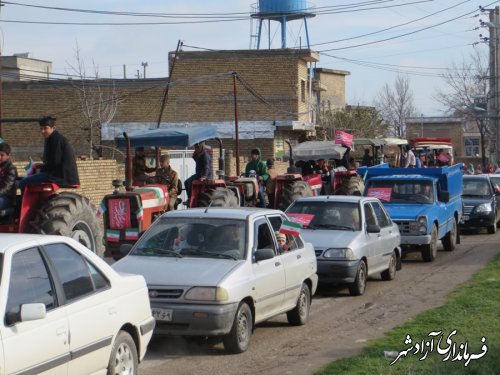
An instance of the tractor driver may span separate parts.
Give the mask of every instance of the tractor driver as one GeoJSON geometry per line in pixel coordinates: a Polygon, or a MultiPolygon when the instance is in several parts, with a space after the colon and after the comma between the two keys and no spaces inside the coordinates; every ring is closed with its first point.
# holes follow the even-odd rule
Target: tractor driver
{"type": "Polygon", "coordinates": [[[266,163],[261,160],[261,150],[257,148],[252,150],[251,151],[251,160],[247,164],[245,170],[245,176],[250,177],[251,170],[256,172],[259,188],[258,195],[259,199],[258,203],[260,207],[265,208],[266,206],[265,198],[264,194],[265,190],[265,185],[269,177],[266,163]]]}
{"type": "Polygon", "coordinates": [[[44,139],[43,165],[40,173],[29,176],[20,181],[19,186],[22,192],[27,184],[33,184],[47,182],[52,182],[62,186],[80,185],[75,155],[73,148],[66,138],[56,130],[56,118],[50,116],[46,116],[39,121],[40,131],[44,139]]]}
{"type": "Polygon", "coordinates": [[[150,173],[155,172],[155,168],[149,167],[148,168],[146,164],[145,151],[144,147],[135,147],[135,154],[132,160],[133,170],[133,179],[134,183],[141,182],[145,183],[149,177],[146,173],[150,173]]]}
{"type": "Polygon", "coordinates": [[[178,190],[178,183],[179,181],[177,172],[171,168],[170,163],[170,156],[165,154],[160,156],[160,168],[156,171],[155,182],[159,184],[166,185],[168,190],[169,196],[169,211],[175,210],[175,204],[177,197],[180,192],[178,190]]]}
{"type": "Polygon", "coordinates": [[[187,195],[187,201],[189,205],[192,189],[192,184],[194,180],[199,179],[202,181],[204,181],[208,179],[212,179],[213,175],[213,171],[212,160],[209,154],[205,149],[205,145],[203,141],[194,145],[195,149],[192,156],[195,162],[195,174],[189,177],[184,183],[187,195]]]}

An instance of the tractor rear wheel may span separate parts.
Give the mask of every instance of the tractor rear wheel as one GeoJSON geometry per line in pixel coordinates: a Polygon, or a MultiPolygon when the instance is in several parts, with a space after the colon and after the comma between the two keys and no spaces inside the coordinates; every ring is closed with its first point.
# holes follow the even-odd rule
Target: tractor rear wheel
{"type": "Polygon", "coordinates": [[[220,187],[215,189],[211,189],[201,193],[198,199],[198,207],[239,207],[239,203],[237,198],[233,192],[229,189],[220,187]]]}
{"type": "Polygon", "coordinates": [[[364,191],[364,183],[362,178],[358,175],[353,175],[346,181],[335,191],[335,195],[352,195],[361,196],[364,191]]]}
{"type": "Polygon", "coordinates": [[[87,198],[72,192],[64,192],[52,195],[39,209],[34,220],[31,224],[36,233],[67,236],[74,239],[82,244],[98,255],[102,257],[104,253],[104,247],[102,241],[102,233],[99,221],[96,215],[96,209],[87,198]]]}
{"type": "Polygon", "coordinates": [[[309,184],[305,181],[294,181],[289,184],[284,184],[279,201],[279,209],[284,211],[296,200],[302,197],[309,197],[313,196],[312,190],[309,184]]]}

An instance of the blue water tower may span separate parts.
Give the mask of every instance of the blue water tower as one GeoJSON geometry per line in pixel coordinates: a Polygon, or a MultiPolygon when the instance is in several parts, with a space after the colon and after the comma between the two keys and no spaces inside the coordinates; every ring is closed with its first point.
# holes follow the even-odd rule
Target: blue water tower
{"type": "Polygon", "coordinates": [[[258,20],[257,43],[257,49],[259,49],[262,31],[262,25],[263,21],[267,20],[269,25],[268,30],[270,30],[270,25],[271,21],[276,21],[281,23],[281,48],[287,48],[286,37],[286,28],[287,22],[302,19],[304,22],[305,34],[306,32],[307,47],[310,48],[309,38],[307,24],[307,19],[315,16],[313,7],[308,7],[307,0],[259,0],[258,5],[254,4],[253,9],[256,11],[251,14],[251,17],[258,20]]]}

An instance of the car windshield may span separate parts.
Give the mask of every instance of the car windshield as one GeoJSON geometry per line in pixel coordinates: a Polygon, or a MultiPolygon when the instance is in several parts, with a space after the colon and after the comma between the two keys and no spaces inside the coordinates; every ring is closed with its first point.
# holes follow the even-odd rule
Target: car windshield
{"type": "Polygon", "coordinates": [[[426,203],[434,203],[434,193],[432,181],[426,180],[373,180],[369,182],[367,190],[367,196],[375,197],[383,202],[392,203],[415,203],[419,204],[426,203]]]}
{"type": "Polygon", "coordinates": [[[309,229],[336,230],[343,230],[356,231],[360,230],[360,220],[359,207],[357,203],[351,202],[323,201],[311,202],[313,201],[296,201],[287,211],[287,215],[294,220],[302,222],[304,227],[309,229]]]}
{"type": "Polygon", "coordinates": [[[494,188],[494,189],[499,190],[500,190],[500,175],[496,176],[490,176],[490,181],[491,181],[494,188]]]}
{"type": "Polygon", "coordinates": [[[159,220],[143,235],[130,254],[139,256],[176,257],[196,257],[219,258],[239,260],[245,258],[245,239],[246,233],[245,220],[235,220],[211,218],[172,218],[166,217],[159,220]]]}
{"type": "Polygon", "coordinates": [[[476,197],[487,197],[491,196],[490,182],[486,179],[476,179],[478,178],[466,179],[464,177],[463,184],[463,196],[476,197]]]}

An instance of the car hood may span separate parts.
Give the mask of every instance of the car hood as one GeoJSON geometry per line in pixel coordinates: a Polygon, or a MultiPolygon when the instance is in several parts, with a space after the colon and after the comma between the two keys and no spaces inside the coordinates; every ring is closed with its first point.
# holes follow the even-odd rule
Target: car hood
{"type": "Polygon", "coordinates": [[[420,216],[427,216],[427,212],[431,209],[432,205],[426,204],[384,204],[384,206],[388,212],[391,219],[396,220],[414,220],[420,216]]]}
{"type": "Polygon", "coordinates": [[[484,203],[488,203],[492,201],[492,198],[486,198],[474,197],[470,197],[464,196],[463,199],[464,206],[476,206],[484,203]]]}
{"type": "Polygon", "coordinates": [[[179,258],[168,257],[140,256],[129,255],[112,265],[113,269],[120,272],[139,274],[143,275],[148,285],[180,285],[187,286],[192,285],[215,286],[219,284],[221,280],[233,270],[244,263],[242,260],[238,261],[222,259],[196,258],[189,257],[179,258]]]}
{"type": "Polygon", "coordinates": [[[362,232],[358,231],[334,230],[323,230],[301,229],[301,235],[306,242],[312,243],[315,249],[336,247],[337,248],[344,247],[348,247],[351,242],[355,240],[357,236],[362,232]]]}

